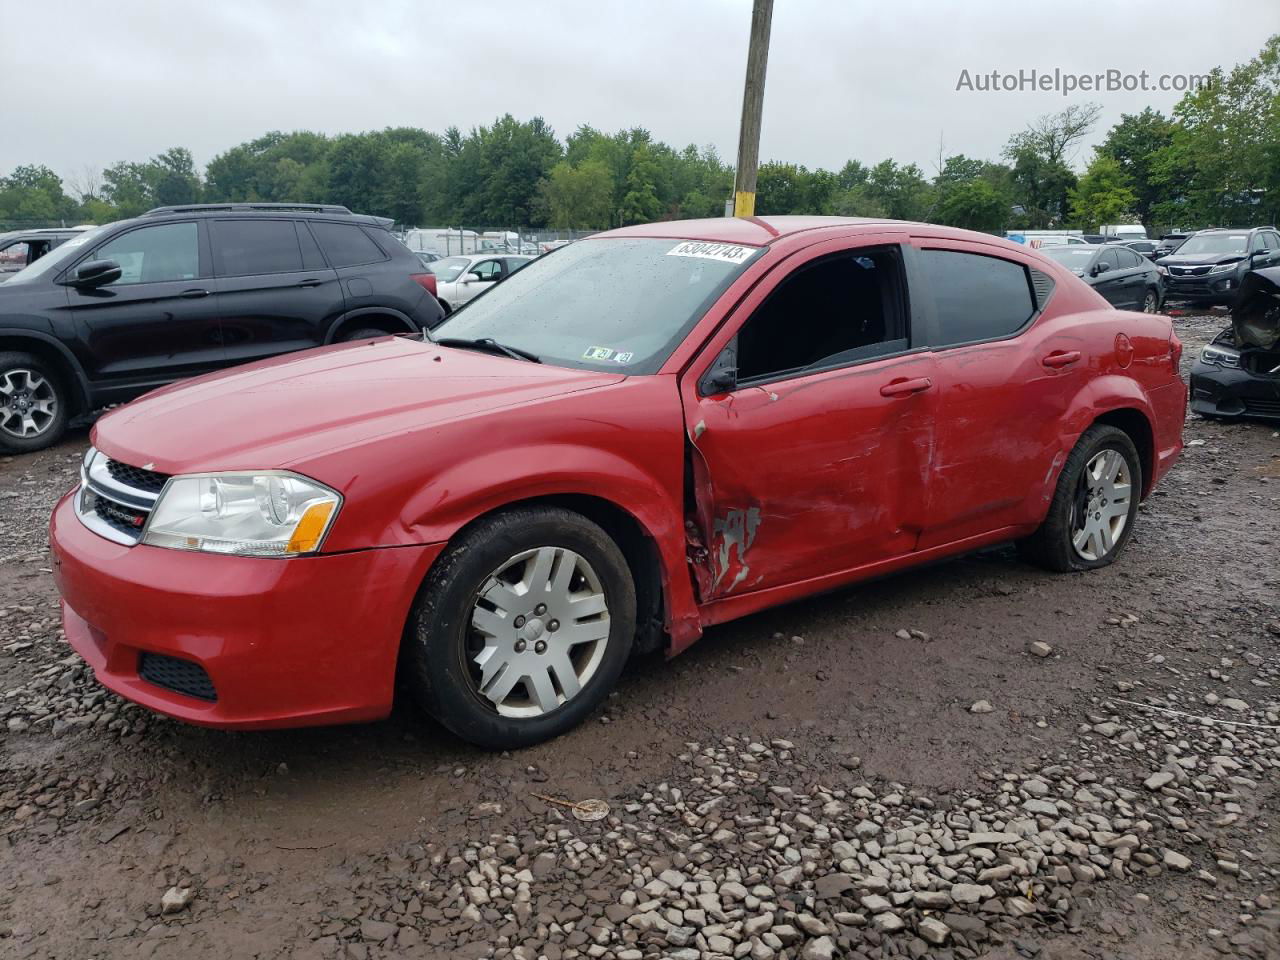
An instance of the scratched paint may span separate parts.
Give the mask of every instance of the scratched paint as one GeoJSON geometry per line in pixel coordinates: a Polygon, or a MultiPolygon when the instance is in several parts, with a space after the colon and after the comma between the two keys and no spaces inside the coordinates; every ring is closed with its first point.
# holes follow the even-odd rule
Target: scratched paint
{"type": "Polygon", "coordinates": [[[716,573],[713,588],[718,592],[729,593],[749,575],[750,569],[746,559],[747,552],[754,542],[760,523],[760,512],[758,508],[752,507],[745,510],[731,510],[722,518],[715,518],[713,526],[713,537],[717,544],[715,555],[716,563],[716,573]],[[733,570],[733,576],[721,592],[720,584],[733,570]]]}

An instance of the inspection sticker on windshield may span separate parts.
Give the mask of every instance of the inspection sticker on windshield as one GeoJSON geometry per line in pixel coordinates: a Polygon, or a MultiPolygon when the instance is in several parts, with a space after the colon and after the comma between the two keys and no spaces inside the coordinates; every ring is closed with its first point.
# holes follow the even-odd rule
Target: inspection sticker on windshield
{"type": "Polygon", "coordinates": [[[634,357],[634,353],[629,351],[623,352],[600,346],[591,346],[584,351],[583,359],[595,361],[611,362],[622,364],[630,363],[634,357]]]}
{"type": "Polygon", "coordinates": [[[670,256],[690,257],[714,260],[737,264],[741,264],[755,252],[756,248],[722,243],[695,241],[684,241],[666,253],[670,256]]]}

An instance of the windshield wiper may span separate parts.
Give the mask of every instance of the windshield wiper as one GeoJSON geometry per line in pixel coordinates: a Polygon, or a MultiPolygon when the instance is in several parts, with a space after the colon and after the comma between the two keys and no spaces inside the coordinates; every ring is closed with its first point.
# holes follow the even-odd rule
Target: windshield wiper
{"type": "Polygon", "coordinates": [[[534,353],[518,348],[509,346],[487,337],[474,339],[445,337],[434,340],[437,345],[467,349],[477,349],[535,363],[542,363],[541,359],[534,353]]]}

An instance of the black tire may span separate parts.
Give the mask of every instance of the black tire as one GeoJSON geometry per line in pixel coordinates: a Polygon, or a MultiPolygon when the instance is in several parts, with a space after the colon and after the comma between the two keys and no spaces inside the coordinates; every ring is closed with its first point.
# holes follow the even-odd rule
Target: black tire
{"type": "Polygon", "coordinates": [[[65,381],[53,366],[35,355],[16,351],[0,352],[0,392],[15,385],[22,396],[21,403],[29,403],[32,398],[31,385],[33,381],[41,383],[33,397],[52,403],[51,416],[33,418],[39,431],[26,436],[14,435],[20,428],[16,419],[19,414],[10,404],[14,402],[6,392],[0,395],[0,434],[0,451],[8,453],[26,453],[46,448],[57,442],[66,430],[70,397],[65,381]]]}
{"type": "Polygon", "coordinates": [[[1159,291],[1155,288],[1151,287],[1146,292],[1142,306],[1142,311],[1149,313],[1158,313],[1162,307],[1159,291]]]}
{"type": "Polygon", "coordinates": [[[387,331],[382,329],[367,327],[369,328],[360,328],[350,331],[342,333],[338,338],[338,342],[351,342],[363,340],[373,339],[390,335],[387,331]]]}
{"type": "Polygon", "coordinates": [[[438,302],[442,308],[444,317],[447,318],[452,314],[453,310],[449,303],[444,300],[438,300],[438,302]]]}
{"type": "Polygon", "coordinates": [[[1084,432],[1064,464],[1045,520],[1036,532],[1016,545],[1024,560],[1053,571],[1072,572],[1094,569],[1111,564],[1122,551],[1133,529],[1143,486],[1142,464],[1135,445],[1127,433],[1111,425],[1095,424],[1084,432]],[[1072,527],[1075,510],[1081,503],[1081,488],[1085,467],[1104,450],[1114,450],[1124,458],[1131,478],[1128,511],[1123,529],[1110,550],[1098,559],[1086,559],[1077,552],[1072,541],[1072,527]]]}
{"type": "Polygon", "coordinates": [[[409,685],[423,708],[459,737],[485,749],[502,750],[523,747],[555,737],[577,725],[609,695],[630,655],[636,628],[635,587],[626,561],[615,542],[599,526],[577,513],[553,506],[518,507],[482,520],[459,537],[436,562],[421,587],[410,618],[403,664],[409,685]],[[466,652],[477,593],[504,562],[522,552],[544,546],[569,548],[586,560],[598,575],[608,608],[609,630],[602,659],[580,691],[554,710],[536,717],[515,718],[502,715],[478,690],[466,652]]]}

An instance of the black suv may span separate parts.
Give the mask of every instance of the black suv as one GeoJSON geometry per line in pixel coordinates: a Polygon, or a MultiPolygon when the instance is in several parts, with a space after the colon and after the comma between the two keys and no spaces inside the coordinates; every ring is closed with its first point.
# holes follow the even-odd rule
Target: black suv
{"type": "Polygon", "coordinates": [[[0,448],[13,452],[39,449],[56,442],[70,419],[106,405],[126,401],[175,379],[314,346],[434,327],[444,314],[430,291],[435,282],[416,256],[389,232],[390,219],[353,214],[342,206],[293,204],[207,204],[156,208],[143,216],[80,232],[0,285],[0,448]]]}
{"type": "Polygon", "coordinates": [[[1218,228],[1199,231],[1185,240],[1175,253],[1159,259],[1159,265],[1166,271],[1165,292],[1167,300],[1184,300],[1202,304],[1231,304],[1235,299],[1244,277],[1250,270],[1280,265],[1280,233],[1273,227],[1263,227],[1232,229],[1218,228]]]}
{"type": "Polygon", "coordinates": [[[39,228],[22,231],[17,231],[0,234],[0,282],[29,265],[66,241],[79,235],[86,228],[39,228]]]}

